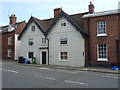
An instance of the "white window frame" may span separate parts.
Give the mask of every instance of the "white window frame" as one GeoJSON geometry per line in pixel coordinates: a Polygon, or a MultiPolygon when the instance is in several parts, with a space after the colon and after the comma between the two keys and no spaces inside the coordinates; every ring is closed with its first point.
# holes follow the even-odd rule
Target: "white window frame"
{"type": "Polygon", "coordinates": [[[12,45],[12,37],[8,37],[8,45],[12,45]]]}
{"type": "Polygon", "coordinates": [[[68,45],[68,37],[66,36],[60,36],[59,39],[59,45],[68,45]],[[60,43],[63,41],[64,42],[67,42],[62,44],[63,43],[60,43]],[[63,37],[63,40],[62,39],[63,37]]]}
{"type": "Polygon", "coordinates": [[[32,25],[31,28],[31,32],[35,32],[35,25],[32,25]],[[34,26],[34,31],[33,29],[34,26]]]}
{"type": "Polygon", "coordinates": [[[47,42],[46,38],[44,37],[42,37],[42,44],[46,44],[47,42]]]}
{"type": "MultiPolygon", "coordinates": [[[[101,44],[97,44],[97,57],[98,57],[97,61],[108,61],[108,55],[107,48],[107,44],[105,44],[106,46],[106,52],[105,50],[106,54],[106,58],[100,58],[99,55],[99,45],[101,44]]],[[[103,51],[100,52],[103,53],[103,51]]]]}
{"type": "MultiPolygon", "coordinates": [[[[61,59],[61,53],[63,52],[59,52],[59,60],[62,61],[69,61],[68,58],[68,53],[67,51],[67,56],[66,54],[67,58],[68,59],[61,59]]],[[[66,51],[65,50],[65,52],[66,52],[66,51]]],[[[65,55],[64,54],[64,56],[65,56],[65,55]]]]}
{"type": "Polygon", "coordinates": [[[65,20],[61,20],[60,23],[60,27],[65,27],[67,26],[67,21],[65,20]],[[64,25],[65,23],[65,26],[64,25]]]}
{"type": "Polygon", "coordinates": [[[28,39],[28,45],[30,46],[33,46],[34,45],[34,41],[31,37],[31,39],[28,39]],[[33,42],[33,44],[31,45],[30,44],[30,42],[33,42]]]}
{"type": "Polygon", "coordinates": [[[12,50],[10,49],[9,48],[7,53],[8,57],[12,57],[12,50]]]}
{"type": "Polygon", "coordinates": [[[107,36],[107,30],[106,25],[106,21],[100,21],[98,22],[97,23],[97,36],[107,36]],[[104,31],[105,33],[101,33],[104,31]],[[102,26],[104,27],[101,27],[102,26]],[[101,30],[100,31],[100,29],[101,29],[101,30]],[[105,29],[106,30],[104,30],[104,29],[105,29]],[[99,34],[99,32],[100,32],[100,33],[99,34]]]}

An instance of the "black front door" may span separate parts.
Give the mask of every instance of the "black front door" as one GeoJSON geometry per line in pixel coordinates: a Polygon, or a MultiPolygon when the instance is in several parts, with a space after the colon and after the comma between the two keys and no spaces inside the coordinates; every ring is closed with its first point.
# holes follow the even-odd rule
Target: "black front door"
{"type": "Polygon", "coordinates": [[[46,52],[42,52],[42,64],[46,64],[46,52]]]}

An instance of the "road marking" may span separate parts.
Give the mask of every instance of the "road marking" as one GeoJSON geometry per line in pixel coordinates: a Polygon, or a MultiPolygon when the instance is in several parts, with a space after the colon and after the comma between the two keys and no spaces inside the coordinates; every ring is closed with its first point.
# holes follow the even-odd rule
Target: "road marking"
{"type": "Polygon", "coordinates": [[[8,70],[2,69],[0,68],[1,71],[6,71],[8,70]]]}
{"type": "Polygon", "coordinates": [[[85,85],[89,85],[82,82],[78,82],[74,81],[64,80],[64,82],[75,84],[85,85]]]}
{"type": "Polygon", "coordinates": [[[42,69],[49,70],[49,68],[41,67],[38,69],[42,69]]]}
{"type": "Polygon", "coordinates": [[[36,69],[44,70],[55,71],[55,70],[48,68],[43,67],[40,67],[36,69]]]}
{"type": "Polygon", "coordinates": [[[34,75],[37,77],[43,78],[51,80],[57,80],[55,78],[42,76],[38,75],[34,75]]]}
{"type": "Polygon", "coordinates": [[[118,77],[112,76],[101,75],[103,76],[101,77],[105,77],[112,78],[118,79],[118,77]]]}
{"type": "Polygon", "coordinates": [[[0,69],[0,70],[10,72],[15,73],[19,73],[19,72],[11,70],[0,69]]]}
{"type": "Polygon", "coordinates": [[[8,70],[8,72],[16,73],[20,73],[19,72],[11,70],[8,70]]]}
{"type": "Polygon", "coordinates": [[[79,72],[74,72],[61,70],[57,70],[60,72],[68,73],[73,74],[79,74],[79,72]]]}

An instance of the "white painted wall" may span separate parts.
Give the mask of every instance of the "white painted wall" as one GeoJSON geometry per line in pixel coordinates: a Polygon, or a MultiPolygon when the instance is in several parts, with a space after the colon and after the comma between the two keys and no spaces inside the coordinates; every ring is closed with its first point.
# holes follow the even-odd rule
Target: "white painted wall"
{"type": "Polygon", "coordinates": [[[43,37],[44,37],[43,33],[41,32],[37,26],[33,23],[31,23],[28,27],[26,31],[23,35],[21,39],[21,47],[20,45],[21,49],[20,52],[20,56],[22,56],[26,58],[28,58],[27,55],[28,52],[34,52],[35,54],[36,60],[37,58],[37,63],[39,64],[43,63],[40,61],[43,61],[39,58],[42,58],[40,56],[41,50],[39,49],[41,45],[42,41],[41,42],[42,38],[43,37]],[[28,43],[28,39],[31,39],[32,37],[34,41],[34,45],[33,46],[29,46],[28,43]],[[35,32],[31,32],[30,29],[31,25],[35,25],[35,32]]]}
{"type": "Polygon", "coordinates": [[[50,42],[49,49],[50,49],[49,52],[50,56],[49,54],[50,57],[49,58],[50,60],[49,61],[51,65],[57,65],[72,66],[79,66],[83,67],[85,63],[85,59],[83,55],[84,49],[84,39],[80,33],[81,32],[78,32],[67,20],[67,26],[65,27],[60,27],[60,22],[61,20],[65,20],[65,18],[61,18],[57,23],[52,29],[48,36],[50,42]],[[59,52],[64,52],[64,51],[66,52],[67,50],[68,54],[68,61],[60,61],[59,58],[59,52]],[[68,45],[59,45],[59,37],[61,36],[67,36],[68,38],[68,45]]]}
{"type": "Polygon", "coordinates": [[[14,51],[15,55],[14,53],[15,57],[14,55],[14,60],[18,60],[18,56],[20,55],[20,41],[18,40],[18,36],[20,35],[15,34],[15,53],[14,51]]]}

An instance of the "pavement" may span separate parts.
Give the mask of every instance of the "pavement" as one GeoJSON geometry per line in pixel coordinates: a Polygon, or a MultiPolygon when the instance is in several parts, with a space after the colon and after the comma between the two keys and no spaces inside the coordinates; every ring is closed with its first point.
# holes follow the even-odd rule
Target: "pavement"
{"type": "Polygon", "coordinates": [[[116,74],[120,74],[120,70],[113,70],[109,68],[95,67],[81,67],[67,66],[53,65],[47,65],[33,64],[24,64],[18,63],[16,62],[17,65],[29,66],[36,67],[42,67],[47,68],[60,69],[72,70],[85,71],[96,72],[107,73],[116,74]]]}

